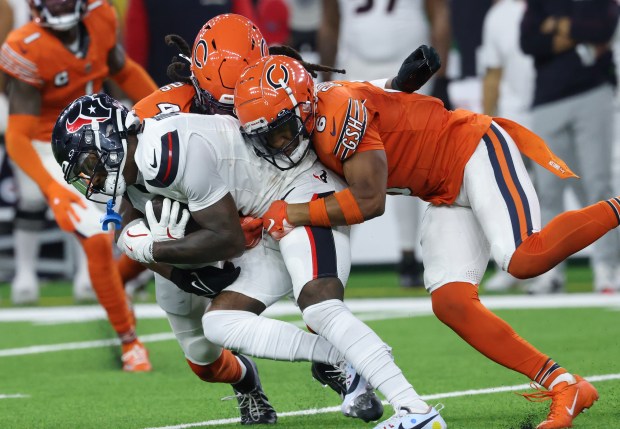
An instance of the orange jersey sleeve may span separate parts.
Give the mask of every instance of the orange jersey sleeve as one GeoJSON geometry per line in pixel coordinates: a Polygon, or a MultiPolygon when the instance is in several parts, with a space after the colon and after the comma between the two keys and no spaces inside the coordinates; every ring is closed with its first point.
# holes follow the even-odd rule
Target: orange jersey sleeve
{"type": "Polygon", "coordinates": [[[116,43],[116,17],[113,7],[106,1],[89,1],[87,14],[83,20],[88,36],[88,42],[81,46],[77,55],[68,50],[61,42],[46,29],[33,22],[28,23],[10,33],[0,51],[0,69],[12,77],[40,89],[42,98],[39,125],[33,136],[36,140],[49,141],[56,118],[65,106],[81,95],[100,92],[103,80],[108,76],[107,55],[116,43]]]}
{"type": "Polygon", "coordinates": [[[460,189],[465,166],[482,137],[490,127],[492,118],[463,110],[447,111],[440,100],[423,95],[386,91],[367,82],[332,82],[318,86],[317,125],[313,139],[314,146],[320,159],[330,168],[342,175],[342,163],[357,151],[385,149],[388,165],[388,192],[417,196],[435,204],[450,204],[455,200],[460,189]],[[354,135],[352,126],[358,124],[345,114],[356,110],[349,108],[349,100],[355,100],[362,105],[365,116],[352,116],[356,120],[364,119],[360,141],[351,140],[350,135],[354,135]]]}
{"type": "Polygon", "coordinates": [[[160,113],[173,112],[190,112],[195,93],[193,85],[176,82],[164,86],[155,91],[135,104],[133,111],[142,121],[146,118],[151,118],[160,113]]]}

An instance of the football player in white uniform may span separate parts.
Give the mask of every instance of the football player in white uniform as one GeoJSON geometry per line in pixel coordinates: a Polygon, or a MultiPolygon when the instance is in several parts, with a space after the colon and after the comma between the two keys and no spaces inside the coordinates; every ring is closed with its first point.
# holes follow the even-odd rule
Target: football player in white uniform
{"type": "MultiPolygon", "coordinates": [[[[254,356],[283,360],[312,360],[333,365],[345,359],[383,393],[391,403],[403,408],[427,406],[404,377],[390,355],[389,348],[371,329],[354,317],[341,301],[350,266],[347,230],[324,228],[297,228],[280,241],[280,253],[275,245],[266,244],[243,253],[244,241],[237,212],[259,218],[277,194],[289,201],[303,201],[341,189],[342,184],[315,160],[314,152],[304,156],[308,149],[307,141],[285,156],[296,164],[288,174],[261,160],[243,140],[236,120],[231,117],[171,113],[145,120],[138,135],[131,122],[125,127],[126,108],[104,95],[80,97],[67,108],[57,122],[53,142],[57,161],[62,164],[67,182],[76,184],[88,198],[119,194],[124,186],[143,183],[147,191],[187,203],[192,217],[202,228],[183,236],[183,229],[154,220],[147,203],[145,211],[150,218],[149,227],[140,218],[126,226],[119,240],[120,247],[131,257],[150,266],[166,277],[172,277],[170,264],[202,264],[239,257],[233,261],[242,267],[241,276],[214,300],[203,318],[206,337],[216,344],[254,356]],[[258,316],[269,305],[290,293],[291,289],[308,325],[320,331],[330,342],[320,336],[307,333],[287,323],[258,316]],[[78,130],[74,124],[81,113],[85,123],[78,130]],[[96,114],[85,118],[84,112],[95,110],[96,114]]],[[[364,381],[353,397],[346,395],[342,411],[369,420],[377,419],[375,396],[364,381]]],[[[302,100],[294,111],[298,112],[286,121],[304,114],[307,100],[302,100]]],[[[291,125],[304,126],[296,118],[291,125]]]]}

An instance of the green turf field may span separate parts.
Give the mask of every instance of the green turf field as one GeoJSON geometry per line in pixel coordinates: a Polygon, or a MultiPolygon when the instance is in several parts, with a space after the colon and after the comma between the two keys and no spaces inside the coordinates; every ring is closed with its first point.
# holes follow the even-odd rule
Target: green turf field
{"type": "MultiPolygon", "coordinates": [[[[188,368],[175,341],[171,339],[147,343],[155,371],[147,374],[126,374],[121,372],[117,346],[107,345],[75,350],[64,350],[26,354],[21,348],[111,339],[115,336],[106,321],[48,324],[17,322],[0,323],[0,429],[63,428],[143,428],[236,427],[230,420],[238,417],[235,401],[220,401],[233,392],[228,385],[209,385],[197,379],[188,368]]],[[[481,429],[531,429],[546,416],[548,404],[531,403],[510,391],[515,385],[518,392],[529,391],[523,387],[528,381],[522,376],[489,361],[471,348],[432,316],[368,321],[369,325],[392,347],[396,361],[421,395],[431,395],[430,404],[441,403],[446,407],[442,413],[450,428],[481,429]]],[[[498,311],[521,335],[569,369],[585,377],[599,376],[594,383],[602,397],[595,407],[575,421],[575,428],[620,428],[620,314],[616,308],[528,309],[498,311]]],[[[280,416],[277,428],[373,428],[371,424],[343,417],[337,410],[339,399],[330,389],[325,389],[311,377],[308,363],[292,363],[257,360],[265,390],[280,416]]],[[[423,295],[423,292],[399,291],[392,273],[363,273],[355,274],[348,296],[376,296],[382,281],[394,290],[394,295],[423,295]]],[[[45,305],[70,302],[67,285],[50,285],[43,290],[45,305]]],[[[140,320],[138,329],[141,336],[170,332],[165,319],[140,320]]],[[[580,290],[589,281],[570,271],[570,290],[580,290]]],[[[0,293],[5,304],[8,288],[0,285],[0,293]]],[[[386,419],[393,412],[386,405],[386,419]]],[[[300,317],[292,316],[286,320],[299,321],[300,317]]]]}

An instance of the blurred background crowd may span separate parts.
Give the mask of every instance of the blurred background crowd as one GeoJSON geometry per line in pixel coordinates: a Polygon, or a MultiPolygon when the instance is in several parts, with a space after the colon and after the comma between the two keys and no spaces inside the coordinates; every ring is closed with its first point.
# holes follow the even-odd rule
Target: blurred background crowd
{"type": "MultiPolygon", "coordinates": [[[[582,179],[561,181],[534,165],[529,168],[540,198],[544,223],[566,209],[584,206],[618,193],[620,178],[618,164],[620,100],[616,91],[616,68],[620,47],[617,23],[604,21],[606,0],[582,3],[599,3],[601,10],[576,12],[572,0],[259,0],[117,0],[113,2],[119,18],[122,41],[129,57],[144,67],[160,87],[170,82],[165,71],[177,49],[164,44],[164,36],[177,33],[191,44],[201,25],[217,14],[233,12],[246,16],[258,25],[269,45],[290,44],[308,61],[346,69],[345,75],[322,75],[323,80],[370,80],[394,76],[405,58],[421,44],[433,45],[442,57],[442,68],[420,92],[440,98],[451,109],[462,108],[511,119],[524,125],[543,137],[553,151],[567,162],[582,179]]],[[[93,299],[82,251],[71,236],[59,232],[49,212],[43,228],[33,226],[26,208],[20,206],[20,190],[13,179],[15,167],[2,149],[9,108],[0,72],[0,259],[0,288],[10,288],[12,304],[37,303],[39,282],[46,278],[73,280],[75,300],[93,299]],[[20,253],[17,240],[28,235],[32,244],[20,253]]],[[[422,219],[425,204],[412,198],[390,197],[385,215],[352,229],[353,264],[357,266],[381,266],[396,270],[401,288],[422,287],[423,277],[418,232],[409,219],[422,219]]],[[[592,291],[599,293],[620,293],[620,236],[615,232],[576,256],[588,262],[592,272],[592,291]]],[[[566,264],[524,284],[502,272],[487,276],[484,291],[502,291],[517,287],[532,294],[563,292],[566,285],[566,264]]],[[[28,0],[0,0],[0,43],[11,30],[31,20],[28,0]]],[[[130,291],[149,281],[148,272],[129,285],[130,291]]]]}

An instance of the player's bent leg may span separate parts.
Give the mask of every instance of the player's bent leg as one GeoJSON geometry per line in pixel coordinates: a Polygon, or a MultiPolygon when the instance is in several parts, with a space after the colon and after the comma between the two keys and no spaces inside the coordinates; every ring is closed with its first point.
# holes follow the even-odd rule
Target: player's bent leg
{"type": "Polygon", "coordinates": [[[262,389],[256,366],[249,358],[241,355],[236,355],[209,341],[204,334],[202,322],[202,317],[211,300],[207,298],[189,294],[179,289],[168,280],[157,274],[155,276],[157,302],[165,311],[171,327],[191,369],[202,381],[213,383],[226,383],[231,384],[235,395],[230,398],[236,398],[239,403],[242,424],[268,424],[275,423],[277,419],[276,413],[262,389]]]}
{"type": "Polygon", "coordinates": [[[508,271],[517,278],[530,278],[548,271],[569,256],[586,247],[611,230],[617,227],[620,222],[620,198],[613,198],[584,208],[563,213],[556,217],[538,233],[534,233],[525,239],[516,249],[510,260],[508,271]]]}

